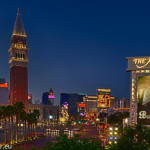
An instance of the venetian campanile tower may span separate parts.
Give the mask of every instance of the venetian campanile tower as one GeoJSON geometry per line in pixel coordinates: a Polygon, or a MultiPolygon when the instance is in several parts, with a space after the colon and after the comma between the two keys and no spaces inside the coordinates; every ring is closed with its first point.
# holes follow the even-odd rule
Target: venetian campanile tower
{"type": "Polygon", "coordinates": [[[24,29],[20,13],[20,9],[18,9],[17,17],[11,39],[11,46],[9,50],[9,54],[10,58],[9,57],[10,69],[10,104],[13,104],[17,102],[23,102],[26,112],[28,109],[28,102],[27,98],[28,94],[28,49],[26,45],[26,41],[27,37],[24,29]]]}

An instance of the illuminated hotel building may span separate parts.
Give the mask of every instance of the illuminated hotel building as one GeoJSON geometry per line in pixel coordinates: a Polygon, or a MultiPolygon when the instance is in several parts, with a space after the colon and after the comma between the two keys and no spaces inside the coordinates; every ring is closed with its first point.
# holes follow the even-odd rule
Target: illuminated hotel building
{"type": "Polygon", "coordinates": [[[119,101],[117,97],[111,96],[110,97],[110,107],[111,109],[115,109],[119,107],[119,101]]]}
{"type": "Polygon", "coordinates": [[[86,95],[84,98],[83,102],[85,103],[85,116],[90,119],[93,118],[93,119],[97,117],[97,96],[90,95],[86,95]]]}
{"type": "Polygon", "coordinates": [[[119,103],[120,101],[120,108],[130,108],[130,100],[123,97],[124,98],[120,99],[119,103]]]}
{"type": "Polygon", "coordinates": [[[78,108],[77,108],[80,116],[84,116],[85,112],[85,103],[83,102],[78,102],[78,108]]]}
{"type": "Polygon", "coordinates": [[[20,10],[18,9],[17,17],[11,39],[11,46],[9,50],[9,54],[10,58],[9,57],[10,69],[10,104],[11,104],[22,101],[25,106],[26,112],[28,108],[28,49],[26,43],[27,36],[26,35],[23,25],[20,13],[20,10]]]}
{"type": "Polygon", "coordinates": [[[64,104],[66,101],[68,104],[68,110],[69,116],[71,116],[75,114],[76,113],[77,113],[78,106],[78,102],[83,102],[83,97],[87,94],[77,93],[61,93],[60,100],[60,105],[64,104]]]}
{"type": "Polygon", "coordinates": [[[45,105],[54,105],[54,102],[55,96],[54,96],[52,88],[51,88],[49,92],[45,92],[45,94],[43,91],[42,100],[42,104],[45,105]]]}
{"type": "Polygon", "coordinates": [[[8,104],[9,102],[9,96],[8,83],[4,81],[6,80],[4,78],[0,78],[0,104],[8,104]]]}

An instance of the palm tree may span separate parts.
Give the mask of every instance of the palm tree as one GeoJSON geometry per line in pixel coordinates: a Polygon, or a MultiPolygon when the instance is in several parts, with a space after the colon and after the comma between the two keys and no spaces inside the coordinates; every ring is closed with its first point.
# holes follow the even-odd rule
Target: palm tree
{"type": "Polygon", "coordinates": [[[34,117],[33,113],[30,113],[28,114],[27,115],[28,128],[28,133],[30,139],[31,137],[31,135],[33,131],[33,127],[34,117]]]}
{"type": "MultiPolygon", "coordinates": [[[[35,109],[33,111],[33,116],[35,128],[35,133],[37,130],[37,123],[39,119],[40,115],[40,114],[39,110],[35,109]]],[[[36,136],[37,138],[37,133],[36,136]]]]}
{"type": "Polygon", "coordinates": [[[2,113],[2,107],[0,107],[0,127],[1,125],[2,113]]]}
{"type": "MultiPolygon", "coordinates": [[[[23,110],[24,112],[24,108],[25,108],[23,103],[21,102],[16,102],[14,105],[15,112],[16,118],[16,142],[18,142],[18,120],[19,122],[19,132],[20,130],[20,126],[21,128],[20,123],[21,125],[20,119],[20,115],[23,110]]],[[[19,138],[20,136],[20,131],[19,133],[19,138]]]]}
{"type": "MultiPolygon", "coordinates": [[[[3,116],[2,107],[0,107],[0,127],[2,123],[1,122],[3,116]]],[[[2,136],[1,134],[0,137],[2,136]]]]}
{"type": "Polygon", "coordinates": [[[13,116],[15,115],[14,106],[9,105],[7,106],[6,106],[8,118],[9,120],[9,140],[12,145],[13,138],[13,134],[14,136],[13,131],[13,116]],[[10,122],[11,122],[11,123],[10,124],[10,122]]]}
{"type": "Polygon", "coordinates": [[[26,131],[27,117],[27,113],[24,111],[22,111],[20,115],[20,118],[24,124],[23,129],[23,137],[25,137],[26,131]]]}
{"type": "Polygon", "coordinates": [[[7,121],[7,115],[8,117],[7,107],[5,106],[3,106],[1,107],[2,111],[2,118],[3,118],[5,123],[4,126],[4,144],[6,144],[6,140],[7,136],[6,133],[7,135],[7,127],[6,129],[7,121]]]}

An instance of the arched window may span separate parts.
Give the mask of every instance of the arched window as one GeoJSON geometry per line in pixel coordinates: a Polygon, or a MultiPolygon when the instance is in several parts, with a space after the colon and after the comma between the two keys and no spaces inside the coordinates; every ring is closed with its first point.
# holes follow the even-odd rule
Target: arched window
{"type": "Polygon", "coordinates": [[[25,59],[25,54],[23,54],[23,59],[25,59]]]}

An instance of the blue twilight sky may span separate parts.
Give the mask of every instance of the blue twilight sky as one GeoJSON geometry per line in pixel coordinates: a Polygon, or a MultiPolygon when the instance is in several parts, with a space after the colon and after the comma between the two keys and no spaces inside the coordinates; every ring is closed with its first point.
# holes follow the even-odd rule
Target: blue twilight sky
{"type": "Polygon", "coordinates": [[[130,74],[126,72],[127,64],[126,57],[133,56],[150,56],[150,1],[133,0],[117,0],[65,0],[44,0],[40,1],[34,0],[1,0],[0,5],[0,77],[4,77],[9,83],[9,55],[8,50],[10,47],[10,40],[14,25],[17,13],[17,8],[21,8],[21,14],[25,30],[28,37],[27,41],[29,49],[29,91],[33,96],[33,100],[41,99],[43,91],[45,92],[52,88],[56,97],[56,104],[59,104],[60,94],[61,92],[72,93],[86,93],[92,95],[96,95],[96,88],[112,88],[112,95],[120,98],[125,97],[129,98],[130,74]]]}

